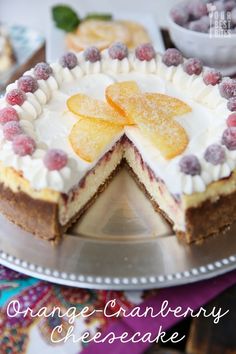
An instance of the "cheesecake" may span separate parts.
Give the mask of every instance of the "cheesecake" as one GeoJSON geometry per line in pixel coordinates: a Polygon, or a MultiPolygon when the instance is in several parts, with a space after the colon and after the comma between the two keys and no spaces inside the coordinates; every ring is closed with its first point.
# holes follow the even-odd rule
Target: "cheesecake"
{"type": "Polygon", "coordinates": [[[0,102],[0,211],[11,221],[27,231],[44,239],[58,241],[70,226],[81,217],[108,184],[120,168],[126,168],[147,196],[157,212],[162,214],[173,226],[173,230],[181,241],[189,243],[200,241],[211,235],[217,234],[233,223],[236,218],[236,81],[229,78],[222,78],[219,72],[206,67],[196,58],[185,59],[177,49],[169,49],[163,54],[156,53],[151,44],[142,44],[130,52],[123,43],[115,43],[101,52],[95,47],[90,47],[81,53],[71,52],[65,54],[55,63],[39,63],[15,82],[9,85],[5,96],[0,102]]]}

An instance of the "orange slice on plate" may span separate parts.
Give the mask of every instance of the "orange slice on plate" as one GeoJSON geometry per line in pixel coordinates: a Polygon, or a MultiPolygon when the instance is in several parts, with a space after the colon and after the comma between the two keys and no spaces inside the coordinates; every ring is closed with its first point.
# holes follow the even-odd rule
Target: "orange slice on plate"
{"type": "Polygon", "coordinates": [[[123,127],[103,120],[95,119],[90,119],[82,118],[74,125],[69,135],[69,140],[72,147],[75,152],[79,157],[88,162],[91,162],[97,159],[116,136],[121,133],[122,133],[123,127]]]}
{"type": "Polygon", "coordinates": [[[81,34],[79,37],[76,33],[72,32],[66,34],[66,44],[68,48],[73,50],[76,51],[80,51],[84,50],[89,47],[95,45],[100,50],[102,50],[106,48],[110,45],[110,41],[109,41],[105,39],[98,38],[92,34],[87,34],[89,35],[81,34]]]}
{"type": "Polygon", "coordinates": [[[105,102],[90,97],[84,94],[77,94],[70,97],[67,101],[67,106],[70,111],[79,117],[90,118],[98,119],[110,122],[114,124],[120,125],[124,125],[129,124],[128,120],[120,114],[105,102]]]}

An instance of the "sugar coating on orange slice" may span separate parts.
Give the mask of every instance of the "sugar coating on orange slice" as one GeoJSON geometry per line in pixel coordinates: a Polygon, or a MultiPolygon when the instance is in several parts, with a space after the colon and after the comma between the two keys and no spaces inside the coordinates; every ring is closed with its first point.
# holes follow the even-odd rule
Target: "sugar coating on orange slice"
{"type": "Polygon", "coordinates": [[[164,94],[154,93],[145,93],[146,98],[150,101],[154,102],[163,113],[163,114],[167,115],[171,117],[181,115],[183,115],[192,111],[191,107],[187,104],[181,100],[164,94]]]}
{"type": "Polygon", "coordinates": [[[91,162],[95,160],[100,156],[107,146],[107,145],[111,143],[112,139],[122,132],[123,128],[121,126],[107,122],[102,120],[81,118],[73,127],[69,135],[69,141],[74,151],[79,157],[88,162],[91,162]]]}
{"type": "Polygon", "coordinates": [[[188,137],[183,127],[174,120],[168,120],[168,125],[165,121],[158,125],[151,123],[145,124],[141,123],[139,126],[141,133],[159,150],[161,154],[164,158],[169,159],[173,158],[184,152],[188,144],[188,137]]]}
{"type": "Polygon", "coordinates": [[[183,127],[179,123],[174,120],[165,112],[160,107],[155,100],[147,98],[145,94],[140,94],[129,98],[127,108],[127,114],[137,125],[142,133],[160,152],[165,159],[170,159],[182,153],[186,148],[188,144],[188,137],[183,127]]]}
{"type": "Polygon", "coordinates": [[[132,97],[133,95],[140,94],[141,92],[136,82],[134,81],[127,81],[125,82],[118,82],[111,85],[106,88],[106,92],[105,93],[107,101],[110,105],[118,111],[121,115],[125,116],[130,120],[130,124],[133,124],[133,122],[127,114],[128,106],[129,102],[128,98],[132,97]]]}
{"type": "Polygon", "coordinates": [[[70,111],[76,115],[86,118],[92,118],[104,120],[116,124],[121,125],[125,125],[129,123],[127,119],[122,115],[110,106],[105,102],[90,97],[84,94],[77,94],[70,97],[67,101],[67,106],[70,111]]]}

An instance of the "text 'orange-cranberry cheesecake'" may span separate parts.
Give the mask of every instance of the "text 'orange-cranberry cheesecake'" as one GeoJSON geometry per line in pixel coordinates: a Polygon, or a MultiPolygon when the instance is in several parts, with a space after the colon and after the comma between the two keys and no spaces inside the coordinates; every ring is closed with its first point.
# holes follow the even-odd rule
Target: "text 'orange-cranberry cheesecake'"
{"type": "Polygon", "coordinates": [[[220,73],[202,66],[198,59],[184,59],[177,49],[169,49],[162,55],[156,53],[150,44],[141,45],[131,52],[121,43],[116,43],[100,53],[94,46],[79,53],[65,53],[56,64],[39,63],[14,83],[8,86],[6,96],[1,100],[0,113],[1,132],[0,165],[0,211],[16,224],[28,231],[48,240],[57,240],[66,230],[86,209],[108,183],[121,164],[125,162],[132,174],[147,194],[155,207],[159,209],[173,225],[176,234],[189,243],[217,233],[236,219],[236,81],[229,78],[222,79],[220,73]]]}

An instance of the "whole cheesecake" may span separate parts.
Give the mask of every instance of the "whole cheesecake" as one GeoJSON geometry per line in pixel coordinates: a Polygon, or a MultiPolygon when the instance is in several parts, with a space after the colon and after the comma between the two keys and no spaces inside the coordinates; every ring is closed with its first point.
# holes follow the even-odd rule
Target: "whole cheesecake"
{"type": "Polygon", "coordinates": [[[198,59],[184,59],[177,49],[169,49],[162,55],[156,53],[151,44],[141,45],[131,52],[121,43],[114,43],[110,48],[100,52],[94,46],[79,53],[66,53],[55,64],[40,63],[7,88],[7,93],[0,103],[0,142],[0,211],[16,224],[28,231],[44,239],[57,241],[74,221],[79,218],[103,190],[120,167],[125,165],[153,204],[154,208],[162,213],[172,224],[177,236],[189,243],[201,240],[222,230],[236,219],[236,112],[236,81],[228,78],[223,79],[217,71],[203,67],[198,59]]]}

